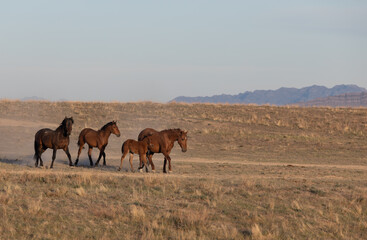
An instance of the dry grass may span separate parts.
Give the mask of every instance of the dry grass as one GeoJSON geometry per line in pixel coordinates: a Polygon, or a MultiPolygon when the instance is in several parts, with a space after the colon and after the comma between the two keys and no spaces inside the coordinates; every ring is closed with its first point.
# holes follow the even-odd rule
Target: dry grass
{"type": "MultiPolygon", "coordinates": [[[[193,104],[120,103],[40,102],[0,101],[0,130],[2,137],[0,144],[0,239],[363,239],[367,234],[367,117],[367,109],[337,108],[311,108],[233,105],[193,104]],[[58,152],[54,170],[34,168],[32,144],[35,131],[45,125],[57,126],[65,115],[74,117],[75,121],[70,148],[74,159],[76,152],[76,139],[80,130],[85,127],[99,128],[108,121],[117,120],[122,137],[111,136],[107,152],[107,167],[89,168],[85,149],[82,154],[81,167],[69,168],[63,152],[58,152]],[[183,155],[176,146],[172,154],[173,174],[161,174],[162,155],[153,156],[159,172],[154,174],[117,172],[122,142],[128,138],[135,138],[141,129],[146,127],[163,128],[181,127],[189,130],[188,152],[183,155]]],[[[50,165],[50,153],[45,152],[45,165],[50,165]]]]}

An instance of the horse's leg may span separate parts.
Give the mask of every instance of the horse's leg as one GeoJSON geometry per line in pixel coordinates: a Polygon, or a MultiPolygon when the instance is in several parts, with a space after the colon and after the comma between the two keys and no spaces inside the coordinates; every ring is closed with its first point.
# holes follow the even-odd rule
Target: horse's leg
{"type": "MultiPolygon", "coordinates": [[[[95,164],[97,167],[98,165],[100,160],[103,155],[103,154],[105,147],[103,147],[100,149],[100,153],[98,159],[95,164]]],[[[107,165],[105,163],[104,161],[104,165],[107,165]]]]}
{"type": "Polygon", "coordinates": [[[169,165],[169,172],[172,172],[171,163],[171,159],[169,155],[170,155],[170,150],[167,154],[166,158],[167,158],[169,165]]]}
{"type": "Polygon", "coordinates": [[[45,166],[43,165],[43,161],[40,155],[39,157],[40,163],[40,167],[41,167],[45,166]]]}
{"type": "Polygon", "coordinates": [[[106,166],[106,155],[104,149],[102,155],[103,153],[103,162],[104,160],[103,165],[106,166]]]}
{"type": "Polygon", "coordinates": [[[139,165],[138,170],[140,170],[145,166],[147,165],[143,163],[142,158],[140,153],[139,155],[139,165]]]}
{"type": "Polygon", "coordinates": [[[133,164],[132,163],[134,154],[132,153],[130,153],[129,161],[130,163],[132,173],[133,172],[134,172],[133,164]]]}
{"type": "Polygon", "coordinates": [[[155,172],[155,166],[152,160],[152,158],[153,154],[148,154],[150,155],[147,154],[149,162],[152,168],[152,172],[155,172]]]}
{"type": "Polygon", "coordinates": [[[93,148],[90,146],[89,145],[88,154],[89,159],[90,163],[90,166],[93,166],[93,163],[91,155],[92,151],[93,148]]]}
{"type": "Polygon", "coordinates": [[[38,154],[38,156],[40,163],[40,167],[43,167],[43,161],[41,157],[42,153],[45,152],[46,148],[45,150],[43,147],[40,147],[38,154]]]}
{"type": "Polygon", "coordinates": [[[43,167],[43,161],[41,157],[42,154],[45,150],[41,145],[38,149],[38,150],[36,154],[36,167],[38,167],[38,161],[40,165],[40,167],[43,167]]]}
{"type": "Polygon", "coordinates": [[[69,166],[73,166],[73,164],[71,160],[71,155],[69,151],[69,149],[67,146],[64,150],[64,151],[66,154],[69,160],[69,166]]]}
{"type": "Polygon", "coordinates": [[[166,165],[168,159],[169,165],[169,172],[170,172],[172,171],[171,166],[171,159],[168,153],[163,153],[165,157],[164,160],[163,172],[166,173],[167,173],[166,170],[166,165]]]}
{"type": "Polygon", "coordinates": [[[98,158],[95,164],[95,166],[98,166],[100,160],[102,156],[102,153],[101,150],[98,158]]]}
{"type": "Polygon", "coordinates": [[[79,157],[83,148],[83,145],[80,145],[79,148],[77,158],[75,162],[75,166],[77,166],[79,159],[79,157]]]}
{"type": "Polygon", "coordinates": [[[118,171],[120,171],[121,170],[123,165],[123,161],[126,156],[128,152],[129,151],[124,152],[121,158],[120,168],[119,166],[118,171]]]}
{"type": "Polygon", "coordinates": [[[42,150],[39,154],[38,156],[40,163],[40,167],[41,167],[45,166],[43,165],[43,161],[41,157],[41,154],[45,151],[43,148],[42,150]]]}
{"type": "Polygon", "coordinates": [[[142,156],[142,154],[139,154],[139,167],[138,168],[139,172],[142,172],[142,168],[145,166],[146,168],[146,159],[144,163],[143,161],[142,156]]]}
{"type": "Polygon", "coordinates": [[[144,161],[143,162],[145,166],[146,172],[148,172],[147,162],[146,155],[144,154],[142,154],[138,157],[140,157],[140,161],[144,161]]]}
{"type": "Polygon", "coordinates": [[[56,157],[56,153],[57,149],[55,147],[53,150],[52,160],[50,168],[53,168],[54,161],[56,157]]]}
{"type": "Polygon", "coordinates": [[[167,160],[165,156],[164,160],[163,171],[163,173],[167,173],[166,170],[166,166],[167,160]]]}

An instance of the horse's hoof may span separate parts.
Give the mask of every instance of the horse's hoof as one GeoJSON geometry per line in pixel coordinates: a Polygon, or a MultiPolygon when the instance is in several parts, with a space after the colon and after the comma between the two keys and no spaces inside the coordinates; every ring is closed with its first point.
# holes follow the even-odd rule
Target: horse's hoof
{"type": "Polygon", "coordinates": [[[117,171],[121,171],[121,168],[118,168],[117,171]]]}
{"type": "Polygon", "coordinates": [[[143,171],[144,170],[140,169],[139,172],[142,173],[143,171]]]}
{"type": "Polygon", "coordinates": [[[155,173],[157,171],[153,170],[152,169],[152,173],[155,173]]]}

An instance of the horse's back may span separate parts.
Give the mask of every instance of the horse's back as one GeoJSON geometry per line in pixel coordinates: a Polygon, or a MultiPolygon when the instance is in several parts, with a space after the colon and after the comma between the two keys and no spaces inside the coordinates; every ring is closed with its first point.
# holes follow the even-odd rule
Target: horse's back
{"type": "Polygon", "coordinates": [[[142,130],[138,136],[138,141],[142,141],[145,137],[150,136],[156,133],[157,133],[159,132],[154,129],[150,128],[145,128],[147,129],[142,130]]]}
{"type": "Polygon", "coordinates": [[[149,145],[149,149],[151,152],[158,153],[162,153],[162,151],[170,152],[174,145],[174,141],[170,140],[170,138],[169,136],[172,131],[176,131],[172,129],[166,129],[168,130],[163,130],[159,132],[157,132],[149,136],[149,137],[151,144],[149,145]]]}
{"type": "Polygon", "coordinates": [[[79,137],[86,136],[84,135],[89,134],[95,132],[96,132],[96,131],[90,128],[85,128],[80,132],[79,137]]]}
{"type": "Polygon", "coordinates": [[[40,129],[35,135],[35,141],[39,141],[43,139],[46,135],[46,137],[49,135],[54,133],[54,130],[47,128],[43,128],[45,129],[40,129]]]}
{"type": "Polygon", "coordinates": [[[98,146],[97,145],[98,132],[90,128],[85,128],[80,132],[79,136],[78,145],[82,144],[87,143],[92,146],[94,147],[98,146]]]}
{"type": "Polygon", "coordinates": [[[148,144],[144,141],[137,141],[133,139],[129,139],[125,141],[122,146],[122,151],[123,153],[127,151],[129,151],[133,153],[137,153],[141,154],[142,153],[146,153],[148,149],[148,144]]]}
{"type": "Polygon", "coordinates": [[[45,128],[38,130],[35,135],[36,136],[41,136],[46,133],[49,132],[54,132],[54,130],[48,128],[45,128]]]}
{"type": "Polygon", "coordinates": [[[122,152],[129,151],[134,153],[138,151],[138,141],[137,141],[133,139],[128,139],[123,143],[122,148],[122,152]]]}
{"type": "Polygon", "coordinates": [[[54,134],[55,131],[51,129],[47,128],[43,128],[45,129],[40,129],[35,135],[35,144],[36,142],[39,146],[40,145],[50,148],[52,147],[52,138],[54,134]]]}

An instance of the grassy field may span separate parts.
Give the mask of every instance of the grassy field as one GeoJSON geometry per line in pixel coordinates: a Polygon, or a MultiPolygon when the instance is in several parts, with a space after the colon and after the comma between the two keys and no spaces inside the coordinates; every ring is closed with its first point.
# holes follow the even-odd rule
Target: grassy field
{"type": "MultiPolygon", "coordinates": [[[[0,108],[0,239],[363,239],[367,234],[367,108],[308,108],[240,105],[135,103],[65,102],[26,102],[1,100],[0,108]],[[70,149],[74,161],[77,153],[77,136],[84,127],[99,128],[109,121],[117,120],[121,135],[120,139],[112,134],[107,149],[107,167],[90,168],[85,149],[82,153],[79,167],[68,167],[66,155],[59,150],[53,169],[34,168],[33,151],[34,134],[38,129],[46,127],[56,128],[65,116],[73,116],[75,123],[72,131],[70,149]],[[125,159],[122,173],[117,171],[121,154],[121,143],[130,137],[136,139],[139,131],[147,127],[162,129],[180,127],[189,131],[188,151],[182,154],[177,143],[171,155],[173,174],[162,174],[163,156],[157,153],[153,158],[157,169],[157,173],[130,173],[129,162],[125,159]]],[[[51,151],[47,150],[43,157],[46,167],[51,163],[51,151]]],[[[95,149],[92,155],[95,161],[99,151],[95,149]]],[[[138,166],[138,156],[134,156],[134,166],[138,166]]]]}

